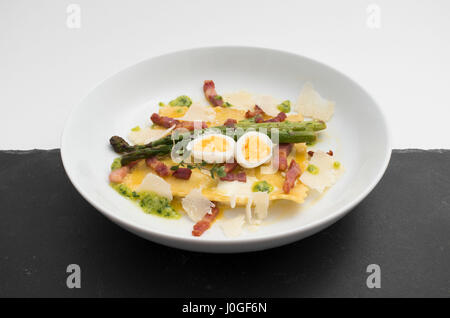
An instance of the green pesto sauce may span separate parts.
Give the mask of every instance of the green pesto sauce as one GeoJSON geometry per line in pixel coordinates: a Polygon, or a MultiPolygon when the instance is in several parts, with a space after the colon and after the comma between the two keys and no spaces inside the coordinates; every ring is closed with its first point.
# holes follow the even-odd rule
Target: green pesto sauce
{"type": "Polygon", "coordinates": [[[140,126],[136,126],[130,130],[133,131],[135,131],[133,132],[140,131],[141,130],[140,126]]]}
{"type": "Polygon", "coordinates": [[[191,106],[192,102],[192,101],[189,97],[185,95],[182,95],[169,102],[169,105],[172,106],[187,106],[187,107],[191,106]]]}
{"type": "Polygon", "coordinates": [[[341,165],[341,163],[337,161],[336,160],[333,164],[334,169],[339,169],[341,165]]]}
{"type": "Polygon", "coordinates": [[[178,219],[182,216],[171,205],[169,200],[152,192],[142,192],[138,193],[133,191],[124,184],[120,184],[110,183],[111,187],[117,191],[118,193],[131,200],[135,202],[142,208],[145,213],[151,214],[166,218],[174,219],[178,219]]]}
{"type": "Polygon", "coordinates": [[[319,172],[319,168],[316,166],[312,164],[310,164],[309,166],[308,164],[307,171],[314,175],[317,175],[319,172]]]}
{"type": "Polygon", "coordinates": [[[264,179],[263,181],[259,181],[254,183],[252,187],[252,191],[255,192],[267,192],[269,193],[273,191],[273,186],[266,181],[264,179]]]}
{"type": "Polygon", "coordinates": [[[116,157],[118,158],[115,158],[111,165],[111,170],[115,170],[121,168],[122,164],[121,166],[121,157],[116,157]]]}
{"type": "Polygon", "coordinates": [[[223,107],[233,107],[233,105],[228,102],[224,102],[222,106],[223,107]]]}
{"type": "Polygon", "coordinates": [[[291,102],[289,100],[285,100],[285,101],[278,105],[277,108],[277,109],[281,111],[281,112],[288,113],[291,111],[291,102]]]}

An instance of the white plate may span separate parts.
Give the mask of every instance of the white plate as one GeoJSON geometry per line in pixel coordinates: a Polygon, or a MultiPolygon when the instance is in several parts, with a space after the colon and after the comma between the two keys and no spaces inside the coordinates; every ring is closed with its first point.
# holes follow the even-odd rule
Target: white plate
{"type": "Polygon", "coordinates": [[[390,158],[390,142],[386,121],[375,101],[357,84],[346,76],[327,66],[302,56],[270,49],[243,47],[210,47],[177,52],[149,59],[118,73],[98,86],[74,109],[68,120],[63,134],[61,151],[64,167],[70,179],[81,195],[108,218],[135,234],[159,243],[183,249],[208,252],[239,252],[265,249],[293,242],[320,231],[342,217],[364,198],[374,187],[383,175],[390,158]],[[217,221],[202,237],[193,237],[191,233],[193,224],[186,218],[170,220],[143,213],[140,208],[114,191],[108,184],[109,167],[116,155],[109,146],[109,138],[113,135],[126,136],[132,127],[148,124],[150,115],[157,110],[159,101],[168,101],[181,94],[185,94],[199,100],[203,99],[202,84],[205,79],[214,79],[218,94],[242,90],[296,101],[303,83],[311,81],[321,95],[336,102],[335,114],[316,147],[327,151],[331,148],[345,169],[345,173],[334,186],[320,198],[312,196],[301,206],[287,202],[278,202],[271,208],[269,220],[256,231],[247,229],[243,235],[235,239],[225,238],[217,221]]]}

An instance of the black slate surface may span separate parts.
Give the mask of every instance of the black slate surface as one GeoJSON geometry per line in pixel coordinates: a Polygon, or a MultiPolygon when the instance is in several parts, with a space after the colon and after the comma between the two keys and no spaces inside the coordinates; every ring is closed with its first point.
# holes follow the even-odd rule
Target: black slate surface
{"type": "Polygon", "coordinates": [[[425,296],[450,297],[450,151],[430,151],[414,150],[394,151],[388,170],[381,182],[369,196],[345,218],[318,234],[287,246],[254,253],[217,255],[188,252],[162,246],[137,237],[110,222],[86,202],[72,186],[62,167],[59,150],[44,151],[37,150],[22,152],[12,151],[0,152],[0,295],[6,297],[83,297],[189,297],[271,296],[276,297],[414,297],[425,296]],[[66,266],[73,263],[79,264],[82,272],[80,289],[67,289],[66,284],[66,266]],[[366,285],[366,266],[377,263],[381,268],[381,289],[369,289],[366,285]]]}

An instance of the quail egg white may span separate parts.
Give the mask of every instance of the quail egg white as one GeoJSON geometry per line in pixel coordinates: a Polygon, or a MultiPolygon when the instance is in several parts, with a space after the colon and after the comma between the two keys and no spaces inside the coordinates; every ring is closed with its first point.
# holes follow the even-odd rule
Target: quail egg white
{"type": "Polygon", "coordinates": [[[254,168],[259,166],[267,162],[271,159],[272,155],[273,144],[270,138],[265,134],[255,131],[245,133],[239,138],[236,144],[236,153],[235,157],[238,164],[245,168],[254,168]]]}
{"type": "Polygon", "coordinates": [[[192,156],[198,161],[203,161],[209,163],[222,163],[231,161],[234,156],[235,152],[235,143],[234,139],[228,136],[220,134],[207,134],[196,138],[188,143],[187,150],[191,152],[192,156]]]}

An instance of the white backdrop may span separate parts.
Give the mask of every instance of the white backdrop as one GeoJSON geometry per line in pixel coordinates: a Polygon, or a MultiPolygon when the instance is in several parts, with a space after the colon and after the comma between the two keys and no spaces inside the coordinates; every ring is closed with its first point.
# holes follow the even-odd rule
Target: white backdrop
{"type": "Polygon", "coordinates": [[[380,0],[376,1],[354,0],[333,1],[267,0],[151,0],[144,1],[78,0],[0,0],[0,149],[58,148],[65,120],[76,103],[101,81],[128,66],[153,56],[181,49],[211,45],[244,45],[268,47],[294,52],[323,62],[345,73],[360,83],[378,100],[390,122],[394,148],[450,148],[450,96],[450,0],[380,0]],[[81,28],[67,27],[67,6],[77,3],[81,10],[81,28]],[[369,4],[376,4],[380,10],[380,28],[370,28],[367,22],[374,13],[369,4]]]}

